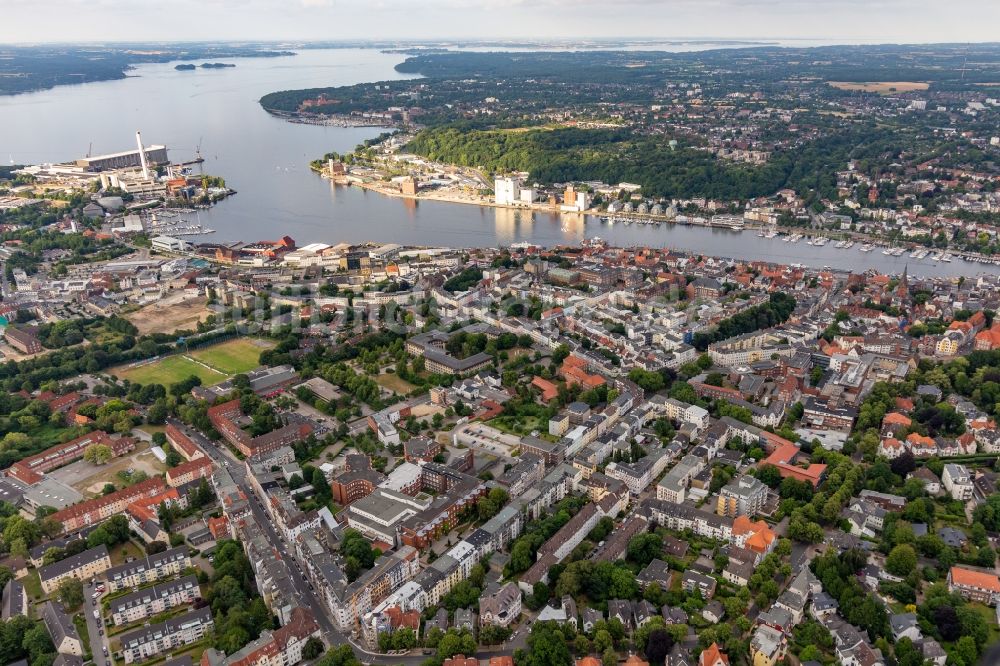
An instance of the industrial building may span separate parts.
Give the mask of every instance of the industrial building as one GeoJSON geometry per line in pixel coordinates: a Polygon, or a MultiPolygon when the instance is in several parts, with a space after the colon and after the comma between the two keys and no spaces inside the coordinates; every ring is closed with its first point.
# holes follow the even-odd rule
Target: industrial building
{"type": "Polygon", "coordinates": [[[91,156],[75,160],[76,165],[92,171],[101,171],[114,169],[144,167],[141,157],[143,151],[148,163],[157,164],[168,162],[167,149],[164,145],[151,145],[143,148],[141,153],[139,149],[101,155],[91,156]]]}

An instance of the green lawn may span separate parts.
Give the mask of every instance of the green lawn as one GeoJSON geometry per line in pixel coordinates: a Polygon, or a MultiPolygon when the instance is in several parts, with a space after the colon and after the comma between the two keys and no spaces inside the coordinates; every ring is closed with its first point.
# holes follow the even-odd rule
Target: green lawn
{"type": "Polygon", "coordinates": [[[216,384],[228,378],[226,374],[213,370],[180,355],[173,355],[154,362],[133,368],[125,367],[114,368],[110,372],[119,378],[142,384],[161,384],[166,386],[186,379],[192,375],[199,377],[203,385],[208,386],[216,384]]]}
{"type": "Polygon", "coordinates": [[[188,355],[228,375],[244,373],[259,367],[259,356],[267,347],[262,345],[257,341],[241,338],[203,348],[192,350],[188,355]]]}
{"type": "MultiPolygon", "coordinates": [[[[89,628],[85,619],[81,614],[77,613],[72,618],[74,624],[77,630],[83,645],[84,653],[83,657],[85,661],[92,659],[91,646],[89,634],[89,628]]],[[[86,608],[84,608],[83,613],[88,612],[86,608]]]]}
{"type": "Polygon", "coordinates": [[[28,575],[20,580],[25,589],[26,593],[34,600],[39,600],[43,598],[43,593],[40,582],[39,575],[36,569],[30,569],[28,575]]]}
{"type": "Polygon", "coordinates": [[[117,566],[125,563],[126,556],[130,555],[133,557],[141,557],[145,555],[144,549],[139,546],[135,543],[131,541],[115,545],[109,553],[113,566],[117,566]]]}

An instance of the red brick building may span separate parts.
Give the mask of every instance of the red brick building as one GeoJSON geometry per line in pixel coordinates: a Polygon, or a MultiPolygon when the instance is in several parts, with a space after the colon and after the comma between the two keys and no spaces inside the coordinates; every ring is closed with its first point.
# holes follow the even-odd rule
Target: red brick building
{"type": "Polygon", "coordinates": [[[210,477],[214,470],[214,463],[206,456],[205,456],[180,464],[166,471],[166,479],[168,484],[173,487],[178,487],[195,480],[210,477]]]}
{"type": "Polygon", "coordinates": [[[249,457],[268,453],[302,440],[312,433],[312,426],[302,423],[288,425],[257,437],[252,437],[240,428],[236,421],[242,414],[238,398],[209,408],[207,414],[212,425],[225,439],[245,456],[249,457]]]}
{"type": "Polygon", "coordinates": [[[65,443],[51,447],[40,453],[17,462],[9,468],[7,474],[30,485],[38,483],[44,473],[82,458],[86,449],[93,445],[104,445],[110,448],[115,458],[135,449],[136,440],[125,437],[114,439],[102,431],[94,431],[65,443]]]}
{"type": "Polygon", "coordinates": [[[159,477],[154,477],[108,495],[81,502],[55,513],[50,517],[61,524],[64,532],[71,532],[86,526],[99,523],[117,514],[123,513],[129,505],[141,499],[155,496],[165,491],[167,487],[163,479],[159,477]]]}

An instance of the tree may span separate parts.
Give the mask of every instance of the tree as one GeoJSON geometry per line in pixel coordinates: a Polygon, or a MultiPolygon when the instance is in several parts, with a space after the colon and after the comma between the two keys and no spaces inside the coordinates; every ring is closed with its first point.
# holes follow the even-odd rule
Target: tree
{"type": "Polygon", "coordinates": [[[302,657],[307,660],[317,659],[323,652],[324,645],[321,640],[311,635],[302,649],[302,657]]]}
{"type": "Polygon", "coordinates": [[[893,574],[902,577],[906,577],[915,570],[917,562],[917,556],[913,547],[908,544],[900,544],[892,549],[886,559],[886,570],[893,574]]]}
{"type": "Polygon", "coordinates": [[[916,465],[914,455],[909,451],[904,451],[901,455],[897,457],[890,462],[890,467],[893,473],[904,478],[916,469],[916,465]]]}
{"type": "Polygon", "coordinates": [[[961,634],[962,627],[956,611],[951,605],[943,604],[933,610],[933,622],[943,640],[948,641],[956,641],[961,634]]]}
{"type": "Polygon", "coordinates": [[[109,446],[101,444],[94,444],[87,447],[84,452],[84,460],[95,465],[105,465],[113,456],[113,452],[109,446]]]}
{"type": "Polygon", "coordinates": [[[602,654],[602,666],[617,666],[619,661],[617,652],[613,648],[609,647],[602,654]]]}
{"type": "Polygon", "coordinates": [[[762,482],[772,488],[778,488],[782,482],[782,478],[779,470],[773,465],[766,464],[758,468],[756,476],[762,482]]]}
{"type": "Polygon", "coordinates": [[[528,666],[572,666],[574,662],[566,638],[557,624],[553,622],[536,622],[533,626],[527,641],[528,646],[527,657],[524,663],[528,666]]]}
{"type": "Polygon", "coordinates": [[[968,666],[973,666],[978,662],[979,652],[975,642],[970,636],[963,636],[956,643],[952,656],[955,659],[953,663],[968,666]]]}
{"type": "Polygon", "coordinates": [[[320,660],[315,663],[315,666],[361,666],[361,662],[355,657],[352,647],[347,644],[342,644],[328,651],[320,660]]]}
{"type": "Polygon", "coordinates": [[[15,515],[8,518],[3,530],[3,539],[6,544],[11,545],[17,540],[21,540],[28,548],[36,544],[40,538],[41,532],[40,527],[33,522],[29,521],[20,515],[15,515]]]}
{"type": "Polygon", "coordinates": [[[663,542],[661,537],[655,533],[638,534],[630,540],[627,547],[627,559],[635,563],[641,567],[648,565],[652,560],[657,558],[663,554],[663,542]]]}
{"type": "Polygon", "coordinates": [[[83,583],[79,579],[73,578],[67,578],[59,582],[57,590],[57,594],[60,601],[66,609],[75,609],[84,603],[83,583]]]}
{"type": "Polygon", "coordinates": [[[647,659],[652,664],[663,664],[667,655],[672,648],[674,643],[672,636],[664,629],[657,628],[650,632],[644,650],[647,659]]]}

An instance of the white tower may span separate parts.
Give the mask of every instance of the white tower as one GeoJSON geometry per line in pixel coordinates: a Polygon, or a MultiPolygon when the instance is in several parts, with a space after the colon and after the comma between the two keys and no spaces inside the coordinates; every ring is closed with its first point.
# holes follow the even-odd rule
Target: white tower
{"type": "Polygon", "coordinates": [[[142,169],[143,177],[147,179],[149,178],[149,173],[147,160],[141,138],[141,134],[139,130],[136,133],[136,138],[142,169]]]}

